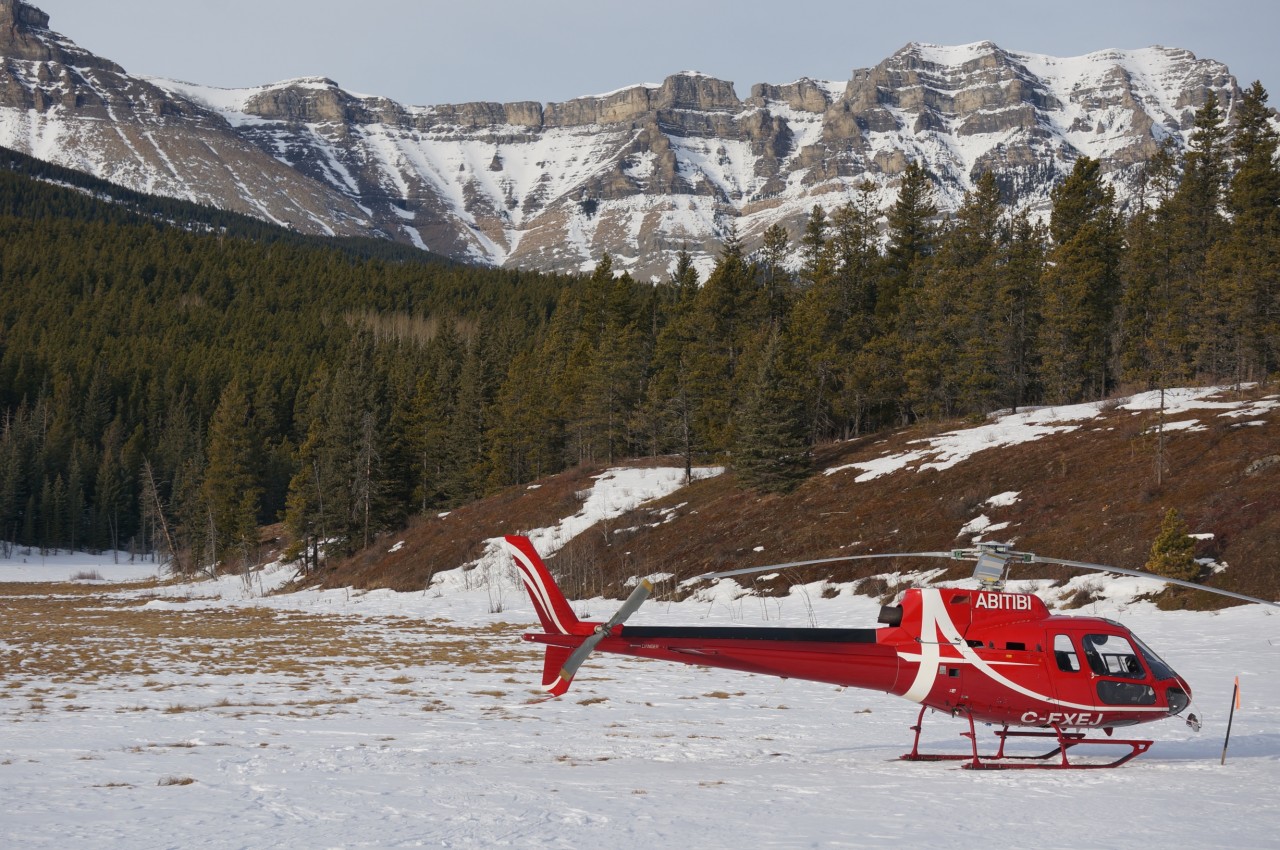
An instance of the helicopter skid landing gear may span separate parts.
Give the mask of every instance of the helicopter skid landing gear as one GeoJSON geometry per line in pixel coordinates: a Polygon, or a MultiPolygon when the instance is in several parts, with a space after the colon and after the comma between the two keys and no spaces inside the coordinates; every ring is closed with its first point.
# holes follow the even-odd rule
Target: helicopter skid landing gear
{"type": "Polygon", "coordinates": [[[1088,738],[1081,732],[1067,732],[1055,723],[1052,731],[1010,731],[1007,726],[994,733],[999,740],[999,747],[994,755],[979,755],[976,729],[972,715],[966,713],[970,729],[961,735],[971,740],[972,754],[939,754],[918,752],[924,712],[926,708],[922,707],[915,725],[910,727],[915,733],[912,751],[900,757],[904,761],[965,761],[963,769],[980,770],[1024,769],[1097,769],[1117,767],[1146,752],[1152,744],[1151,740],[1088,738]],[[1069,749],[1082,744],[1100,744],[1130,747],[1129,752],[1110,762],[1102,763],[1072,763],[1067,759],[1069,749]],[[1058,746],[1043,755],[1013,755],[1005,753],[1005,744],[1010,737],[1023,738],[1043,738],[1056,739],[1058,746]],[[1026,763],[1045,761],[1059,755],[1061,759],[1055,763],[1026,763]]]}

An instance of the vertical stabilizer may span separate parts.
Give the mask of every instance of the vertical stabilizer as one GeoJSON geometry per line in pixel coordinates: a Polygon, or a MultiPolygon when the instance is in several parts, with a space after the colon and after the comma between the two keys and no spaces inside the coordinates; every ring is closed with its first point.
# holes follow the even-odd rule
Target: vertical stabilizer
{"type": "Polygon", "coordinates": [[[512,555],[544,629],[549,634],[562,634],[585,635],[592,633],[593,624],[583,624],[574,613],[529,539],[523,536],[512,535],[504,537],[504,545],[512,555]]]}

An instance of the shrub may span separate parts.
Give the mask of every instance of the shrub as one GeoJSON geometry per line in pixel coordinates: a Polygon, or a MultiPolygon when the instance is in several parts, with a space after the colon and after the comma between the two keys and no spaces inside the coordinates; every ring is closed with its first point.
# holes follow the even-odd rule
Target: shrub
{"type": "Polygon", "coordinates": [[[1166,513],[1162,522],[1160,533],[1152,544],[1151,553],[1146,565],[1147,570],[1161,576],[1185,581],[1193,579],[1199,574],[1199,567],[1194,558],[1195,540],[1189,536],[1187,525],[1174,508],[1170,508],[1166,513]]]}

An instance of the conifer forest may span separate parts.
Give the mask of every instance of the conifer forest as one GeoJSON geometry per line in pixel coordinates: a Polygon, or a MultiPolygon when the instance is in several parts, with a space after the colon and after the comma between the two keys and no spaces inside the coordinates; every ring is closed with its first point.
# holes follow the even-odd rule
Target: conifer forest
{"type": "Polygon", "coordinates": [[[130,193],[5,151],[0,170],[0,541],[40,549],[162,551],[183,571],[248,565],[262,524],[284,521],[295,550],[314,566],[323,552],[352,552],[421,511],[443,510],[571,466],[658,455],[729,463],[743,487],[788,491],[811,473],[813,446],[920,420],[983,416],[998,409],[1099,399],[1115,392],[1206,382],[1267,381],[1280,363],[1280,170],[1266,91],[1255,82],[1228,125],[1213,99],[1200,108],[1188,149],[1163,148],[1148,161],[1136,202],[1121,210],[1096,161],[1081,157],[1038,216],[1020,212],[991,175],[979,176],[958,213],[940,218],[931,200],[931,175],[908,165],[894,206],[877,210],[868,185],[846,206],[813,209],[803,234],[772,227],[750,252],[729,227],[716,267],[701,281],[688,255],[661,282],[635,281],[602,257],[590,275],[555,275],[464,266],[375,240],[308,239],[239,216],[130,193]]]}

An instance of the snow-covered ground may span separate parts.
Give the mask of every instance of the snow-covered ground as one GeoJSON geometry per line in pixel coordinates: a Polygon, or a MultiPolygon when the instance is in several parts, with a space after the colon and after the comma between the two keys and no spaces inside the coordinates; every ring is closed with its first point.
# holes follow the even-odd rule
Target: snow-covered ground
{"type": "MultiPolygon", "coordinates": [[[[970,772],[945,763],[902,763],[915,713],[912,704],[884,694],[602,655],[589,658],[566,697],[543,700],[540,651],[519,637],[537,621],[528,598],[508,584],[498,613],[486,582],[510,582],[510,571],[492,570],[465,580],[459,571],[419,593],[340,590],[262,596],[293,575],[289,567],[271,565],[248,586],[238,578],[182,586],[150,583],[110,587],[2,584],[0,715],[0,846],[19,848],[385,848],[394,847],[635,848],[966,847],[1037,848],[1271,848],[1280,825],[1280,613],[1253,604],[1216,613],[1161,612],[1118,591],[1084,611],[1125,621],[1193,684],[1203,728],[1196,734],[1178,718],[1140,728],[1157,743],[1150,752],[1118,770],[970,772]],[[1219,763],[1234,677],[1243,691],[1225,766],[1219,763]]],[[[846,588],[802,587],[783,600],[742,596],[726,581],[703,596],[673,604],[658,594],[633,617],[631,624],[871,626],[879,604],[846,588]]],[[[107,558],[50,563],[0,562],[0,579],[65,583],[72,572],[96,568],[107,581],[143,579],[148,569],[107,558]]],[[[962,747],[960,721],[927,716],[925,742],[932,749],[962,747]]],[[[574,608],[593,618],[607,617],[618,601],[575,601],[574,608]]],[[[606,502],[601,491],[583,501],[587,515],[606,502]]],[[[601,489],[627,479],[617,472],[596,483],[601,489]]],[[[635,488],[635,501],[651,498],[652,489],[635,488]]]]}
{"type": "Polygon", "coordinates": [[[162,572],[157,564],[148,558],[132,558],[126,552],[108,552],[99,554],[59,551],[42,553],[38,548],[20,547],[8,547],[8,556],[0,549],[0,582],[55,582],[109,580],[119,582],[159,578],[162,572]]]}

